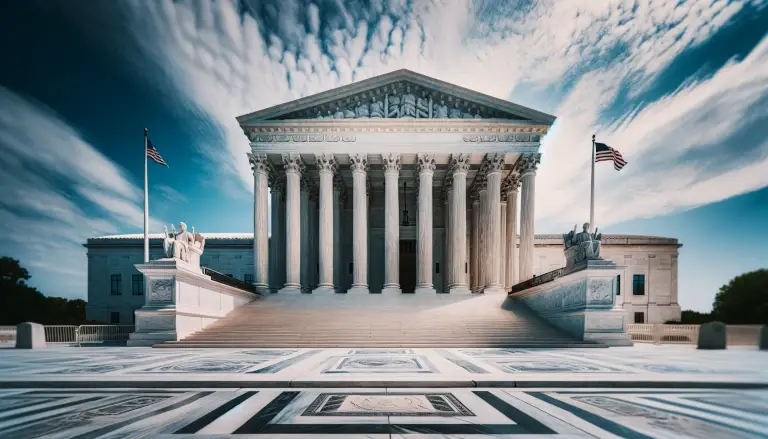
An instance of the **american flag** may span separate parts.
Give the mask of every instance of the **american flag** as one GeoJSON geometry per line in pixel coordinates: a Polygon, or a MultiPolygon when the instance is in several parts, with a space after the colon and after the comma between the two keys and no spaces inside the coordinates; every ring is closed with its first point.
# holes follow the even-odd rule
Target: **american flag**
{"type": "Polygon", "coordinates": [[[154,146],[149,138],[147,136],[147,147],[146,152],[147,156],[157,163],[162,165],[168,167],[168,165],[160,155],[154,146]]]}
{"type": "Polygon", "coordinates": [[[623,158],[621,154],[618,150],[614,149],[603,143],[595,143],[595,162],[608,161],[613,161],[614,167],[617,171],[621,170],[627,163],[623,158]]]}

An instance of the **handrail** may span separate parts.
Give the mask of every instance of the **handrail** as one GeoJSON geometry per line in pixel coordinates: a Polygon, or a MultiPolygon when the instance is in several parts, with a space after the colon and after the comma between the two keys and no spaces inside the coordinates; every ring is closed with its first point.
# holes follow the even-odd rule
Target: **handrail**
{"type": "Polygon", "coordinates": [[[256,294],[255,286],[218,272],[206,267],[202,267],[203,274],[208,275],[213,281],[227,285],[250,293],[256,294]]]}
{"type": "Polygon", "coordinates": [[[507,294],[512,294],[546,283],[550,282],[560,277],[565,273],[566,267],[562,267],[557,269],[532,278],[525,281],[512,286],[511,291],[507,294]]]}

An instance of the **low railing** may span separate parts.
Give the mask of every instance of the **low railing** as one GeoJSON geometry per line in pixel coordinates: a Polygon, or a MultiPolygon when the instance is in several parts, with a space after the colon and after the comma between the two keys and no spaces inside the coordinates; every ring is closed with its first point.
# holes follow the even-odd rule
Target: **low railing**
{"type": "Polygon", "coordinates": [[[68,344],[77,343],[77,338],[78,326],[72,325],[44,325],[46,343],[51,344],[68,344]]]}
{"type": "Polygon", "coordinates": [[[680,325],[658,324],[628,324],[628,332],[632,340],[640,342],[680,344],[696,344],[698,339],[699,325],[680,325]]]}
{"type": "Polygon", "coordinates": [[[217,282],[236,288],[255,294],[256,294],[255,286],[218,272],[206,267],[202,267],[203,274],[208,275],[213,281],[217,282]]]}
{"type": "Polygon", "coordinates": [[[558,278],[564,274],[566,269],[567,268],[563,267],[557,269],[532,278],[530,279],[512,286],[510,294],[525,290],[542,284],[550,282],[558,278]]]}
{"type": "Polygon", "coordinates": [[[121,342],[127,341],[131,333],[135,331],[135,325],[82,325],[78,327],[77,336],[77,343],[121,342]]]}
{"type": "MultiPolygon", "coordinates": [[[[86,343],[123,342],[127,341],[130,333],[135,332],[135,326],[131,325],[44,325],[46,344],[78,345],[86,343]]],[[[15,343],[17,330],[15,326],[0,326],[0,343],[15,343]]]]}

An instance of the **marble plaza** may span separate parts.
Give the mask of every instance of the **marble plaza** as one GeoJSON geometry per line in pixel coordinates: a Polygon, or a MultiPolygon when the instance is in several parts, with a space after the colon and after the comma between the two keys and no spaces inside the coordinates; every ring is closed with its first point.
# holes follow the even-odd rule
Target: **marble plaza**
{"type": "Polygon", "coordinates": [[[483,437],[632,438],[768,438],[768,373],[764,366],[765,354],[755,350],[701,351],[681,346],[645,346],[628,348],[539,350],[529,349],[251,349],[54,348],[34,351],[3,350],[0,360],[0,437],[17,439],[60,438],[330,438],[479,438],[483,437]]]}

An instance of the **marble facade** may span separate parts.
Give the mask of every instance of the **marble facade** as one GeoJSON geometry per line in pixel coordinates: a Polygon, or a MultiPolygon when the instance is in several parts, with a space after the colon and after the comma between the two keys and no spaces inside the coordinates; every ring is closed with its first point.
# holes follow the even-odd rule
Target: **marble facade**
{"type": "Polygon", "coordinates": [[[270,196],[264,183],[269,182],[273,204],[272,223],[280,223],[279,232],[270,242],[266,227],[257,224],[268,216],[263,212],[255,213],[254,284],[263,292],[294,293],[298,292],[368,294],[372,283],[385,283],[385,293],[505,293],[508,272],[513,283],[533,277],[535,171],[540,158],[539,145],[555,117],[409,71],[401,70],[239,117],[238,122],[251,143],[249,158],[254,174],[254,206],[265,206],[270,196]],[[508,254],[503,240],[509,222],[521,224],[521,251],[508,254]],[[399,252],[401,241],[416,241],[416,264],[401,264],[399,252]],[[501,206],[509,196],[516,200],[518,188],[522,190],[520,215],[501,206]],[[468,230],[481,229],[480,251],[471,251],[468,230]],[[348,267],[338,266],[335,255],[345,251],[345,240],[351,241],[348,267]],[[346,288],[333,284],[347,268],[353,280],[346,288]],[[383,261],[383,279],[374,279],[372,260],[383,261]],[[480,215],[468,215],[474,197],[483,199],[480,215]],[[317,200],[318,221],[313,208],[305,207],[304,196],[317,200]],[[402,288],[400,276],[415,277],[415,284],[402,288]],[[318,234],[321,252],[314,252],[312,234],[318,234]],[[346,233],[339,240],[334,237],[337,222],[346,233]],[[271,271],[263,270],[264,258],[270,258],[271,271]],[[408,215],[409,209],[416,214],[412,224],[408,215]],[[478,275],[472,276],[470,267],[477,267],[478,275]],[[321,276],[322,282],[310,281],[321,276]]]}

